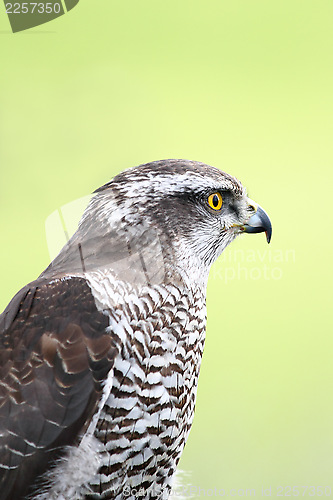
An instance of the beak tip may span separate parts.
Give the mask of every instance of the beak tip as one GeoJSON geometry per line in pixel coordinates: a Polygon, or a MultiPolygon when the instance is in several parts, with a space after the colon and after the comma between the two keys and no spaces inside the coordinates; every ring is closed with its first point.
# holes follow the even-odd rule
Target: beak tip
{"type": "Polygon", "coordinates": [[[266,231],[265,231],[267,243],[269,244],[271,240],[271,230],[270,232],[266,231]]]}
{"type": "Polygon", "coordinates": [[[254,233],[265,232],[266,236],[267,243],[269,244],[271,240],[272,232],[272,227],[271,222],[268,216],[264,210],[258,205],[256,213],[252,216],[244,227],[245,232],[254,233]]]}

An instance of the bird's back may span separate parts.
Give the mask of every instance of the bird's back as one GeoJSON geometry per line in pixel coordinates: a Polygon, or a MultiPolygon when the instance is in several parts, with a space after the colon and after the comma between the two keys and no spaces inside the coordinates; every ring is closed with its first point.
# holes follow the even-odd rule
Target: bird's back
{"type": "Polygon", "coordinates": [[[66,446],[75,445],[80,431],[94,411],[103,389],[104,378],[112,368],[115,356],[115,348],[112,344],[112,338],[106,334],[109,319],[97,310],[90,288],[84,279],[76,278],[68,280],[55,280],[51,282],[38,280],[25,287],[12,301],[1,316],[0,354],[0,500],[22,498],[33,491],[37,481],[53,462],[64,455],[66,446]]]}

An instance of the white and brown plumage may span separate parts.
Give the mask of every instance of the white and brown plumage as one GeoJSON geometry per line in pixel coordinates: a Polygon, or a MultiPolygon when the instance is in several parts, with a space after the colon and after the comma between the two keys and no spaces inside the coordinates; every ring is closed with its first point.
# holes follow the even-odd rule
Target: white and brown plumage
{"type": "Polygon", "coordinates": [[[0,318],[0,499],[109,499],[135,498],[134,490],[145,498],[166,498],[170,490],[173,476],[192,424],[198,378],[205,337],[206,312],[205,305],[206,286],[210,265],[240,232],[265,232],[270,240],[271,225],[265,212],[249,199],[239,181],[211,166],[184,160],[166,160],[143,165],[123,172],[96,192],[84,214],[77,231],[58,256],[37,280],[24,287],[13,299],[0,318]]]}

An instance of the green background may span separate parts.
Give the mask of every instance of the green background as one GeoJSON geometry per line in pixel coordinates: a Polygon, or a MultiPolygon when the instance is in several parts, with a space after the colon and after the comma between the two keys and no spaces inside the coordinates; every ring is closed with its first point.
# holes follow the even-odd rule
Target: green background
{"type": "Polygon", "coordinates": [[[258,497],[262,487],[271,489],[274,498],[277,486],[331,486],[333,496],[333,466],[332,265],[332,207],[333,4],[331,0],[229,1],[219,0],[81,1],[71,12],[47,24],[22,33],[12,34],[4,6],[0,4],[0,163],[1,276],[0,305],[3,309],[16,291],[42,271],[49,261],[44,228],[45,219],[55,209],[92,191],[126,167],[162,158],[189,158],[212,164],[238,177],[247,186],[250,196],[264,207],[273,222],[273,240],[268,248],[263,235],[244,235],[231,245],[212,271],[208,291],[208,329],[194,424],[179,467],[190,474],[184,480],[202,490],[195,498],[212,493],[207,489],[224,489],[226,498],[246,496],[246,489],[254,488],[258,497]]]}

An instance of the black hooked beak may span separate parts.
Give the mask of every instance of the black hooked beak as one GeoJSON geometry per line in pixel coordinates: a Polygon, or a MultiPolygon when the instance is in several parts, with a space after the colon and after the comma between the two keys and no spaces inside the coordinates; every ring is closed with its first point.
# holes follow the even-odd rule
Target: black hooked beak
{"type": "Polygon", "coordinates": [[[247,223],[242,226],[243,231],[249,233],[256,233],[265,232],[266,234],[267,243],[270,243],[272,232],[272,227],[271,222],[266,212],[257,204],[257,209],[255,215],[251,216],[247,223]]]}

